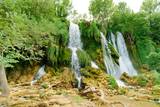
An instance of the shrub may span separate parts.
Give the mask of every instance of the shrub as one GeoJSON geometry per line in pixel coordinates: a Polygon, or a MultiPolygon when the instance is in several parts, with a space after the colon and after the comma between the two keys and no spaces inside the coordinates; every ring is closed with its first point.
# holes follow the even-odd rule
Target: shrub
{"type": "Polygon", "coordinates": [[[90,66],[91,64],[91,59],[89,55],[84,51],[82,50],[78,50],[77,53],[79,60],[81,68],[82,67],[90,66]]]}
{"type": "Polygon", "coordinates": [[[160,51],[159,53],[153,52],[151,52],[147,58],[148,58],[148,62],[151,69],[156,70],[159,72],[160,72],[160,51]]]}

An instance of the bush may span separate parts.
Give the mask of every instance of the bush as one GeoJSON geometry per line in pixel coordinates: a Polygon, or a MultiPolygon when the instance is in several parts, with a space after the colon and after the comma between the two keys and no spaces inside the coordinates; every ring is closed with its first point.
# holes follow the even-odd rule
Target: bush
{"type": "Polygon", "coordinates": [[[160,51],[159,53],[153,52],[151,52],[148,57],[147,57],[149,62],[148,62],[151,69],[156,70],[159,72],[160,72],[160,51]]]}
{"type": "Polygon", "coordinates": [[[149,81],[148,78],[147,78],[143,75],[139,75],[136,79],[138,85],[143,87],[146,86],[149,81]]]}
{"type": "Polygon", "coordinates": [[[151,53],[149,52],[154,52],[155,50],[155,45],[153,41],[152,42],[151,38],[146,37],[144,38],[139,38],[136,42],[137,49],[141,60],[142,64],[148,64],[148,60],[149,61],[147,58],[147,56],[151,53]]]}
{"type": "Polygon", "coordinates": [[[82,50],[78,50],[77,53],[79,60],[81,68],[82,67],[90,66],[91,64],[91,59],[89,55],[84,51],[82,50]]]}
{"type": "Polygon", "coordinates": [[[49,48],[48,47],[47,55],[48,59],[52,66],[56,68],[57,66],[57,68],[61,66],[68,66],[69,67],[70,66],[71,58],[71,53],[70,49],[66,48],[61,47],[63,48],[61,48],[57,45],[51,44],[49,48]]]}
{"type": "Polygon", "coordinates": [[[62,50],[66,47],[66,45],[68,42],[68,23],[66,19],[65,20],[66,9],[67,9],[69,5],[69,1],[67,0],[62,0],[62,4],[58,2],[57,6],[56,4],[55,6],[56,1],[54,0],[5,0],[0,2],[0,30],[1,28],[0,35],[0,55],[1,63],[4,63],[6,67],[13,67],[14,62],[15,63],[26,61],[40,61],[44,59],[46,59],[46,49],[50,50],[48,44],[51,43],[55,45],[54,49],[50,49],[52,50],[54,54],[51,59],[56,61],[53,62],[57,63],[56,57],[57,51],[62,50]]]}

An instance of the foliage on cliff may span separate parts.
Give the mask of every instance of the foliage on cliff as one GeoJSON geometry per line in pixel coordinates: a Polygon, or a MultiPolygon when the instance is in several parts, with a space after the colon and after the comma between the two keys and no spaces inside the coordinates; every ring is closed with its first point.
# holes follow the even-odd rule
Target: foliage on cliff
{"type": "MultiPolygon", "coordinates": [[[[65,47],[68,41],[68,23],[65,18],[67,14],[67,11],[70,5],[70,4],[69,0],[61,0],[61,2],[56,0],[4,0],[0,2],[0,63],[5,63],[3,64],[7,67],[13,67],[13,64],[18,62],[27,61],[39,61],[45,58],[46,58],[46,52],[48,48],[50,45],[48,44],[53,44],[57,47],[60,48],[65,47]]],[[[59,51],[58,54],[60,53],[59,51]]]]}

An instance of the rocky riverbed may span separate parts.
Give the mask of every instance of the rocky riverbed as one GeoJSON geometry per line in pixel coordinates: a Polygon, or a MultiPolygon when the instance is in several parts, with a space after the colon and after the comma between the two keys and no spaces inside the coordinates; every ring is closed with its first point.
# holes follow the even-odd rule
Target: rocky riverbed
{"type": "Polygon", "coordinates": [[[11,93],[9,97],[8,98],[2,97],[0,97],[0,107],[160,107],[158,103],[154,102],[154,100],[158,99],[158,96],[152,96],[148,90],[142,89],[125,89],[127,90],[126,94],[122,95],[118,94],[113,94],[117,92],[115,90],[115,92],[112,90],[108,90],[108,94],[110,91],[110,95],[105,93],[106,90],[100,89],[98,89],[94,87],[87,87],[87,88],[80,91],[78,89],[74,88],[73,89],[57,88],[56,89],[52,86],[48,84],[46,86],[41,84],[41,85],[30,86],[30,85],[26,83],[27,84],[20,84],[12,86],[11,87],[11,93]]]}

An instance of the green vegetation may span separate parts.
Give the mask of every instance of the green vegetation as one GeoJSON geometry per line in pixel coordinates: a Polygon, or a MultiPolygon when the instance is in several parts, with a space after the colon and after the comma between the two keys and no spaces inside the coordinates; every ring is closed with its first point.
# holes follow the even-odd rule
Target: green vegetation
{"type": "Polygon", "coordinates": [[[80,64],[81,68],[82,67],[90,66],[91,64],[91,59],[89,55],[84,51],[82,50],[78,50],[77,52],[80,64]]]}
{"type": "Polygon", "coordinates": [[[89,22],[84,20],[81,20],[79,26],[80,24],[81,36],[83,43],[83,49],[90,55],[93,60],[96,60],[97,55],[98,54],[94,51],[99,49],[100,47],[101,49],[100,36],[100,32],[98,24],[94,21],[93,22],[89,22]]]}
{"type": "MultiPolygon", "coordinates": [[[[133,101],[132,106],[137,106],[144,107],[143,104],[149,107],[153,107],[148,104],[152,104],[155,107],[159,107],[159,105],[155,106],[154,102],[159,103],[160,89],[160,0],[144,0],[142,5],[140,11],[136,13],[127,6],[127,3],[121,2],[115,5],[114,0],[90,0],[89,12],[91,16],[87,17],[87,15],[79,15],[74,9],[72,12],[72,0],[0,0],[0,82],[0,107],[3,106],[7,107],[9,106],[13,107],[24,106],[29,107],[33,106],[38,107],[61,106],[74,106],[76,107],[81,105],[84,107],[94,106],[99,107],[123,106],[130,105],[129,103],[133,101]],[[113,67],[105,67],[103,51],[101,41],[101,31],[108,41],[108,47],[110,51],[109,52],[105,46],[106,51],[106,55],[111,54],[112,59],[119,65],[120,60],[126,60],[118,54],[119,53],[114,46],[120,44],[116,42],[113,47],[110,36],[113,32],[117,37],[117,32],[121,32],[124,37],[130,57],[134,65],[138,72],[138,76],[130,77],[126,72],[119,78],[119,70],[117,67],[117,73],[115,78],[108,74],[106,70],[113,67]],[[73,70],[75,66],[71,66],[72,56],[72,50],[68,48],[69,37],[73,35],[69,35],[70,20],[68,18],[69,15],[73,15],[73,22],[79,25],[81,41],[82,41],[83,48],[76,51],[78,58],[74,59],[79,61],[80,69],[76,72],[73,70]],[[45,65],[45,70],[46,74],[42,77],[32,86],[30,86],[30,82],[35,78],[34,76],[42,65],[45,65]],[[11,86],[11,93],[8,97],[8,85],[4,86],[3,84],[6,80],[6,76],[11,86]],[[118,87],[117,80],[123,80],[127,87],[118,87]],[[98,69],[91,67],[91,61],[95,62],[98,66],[98,69]],[[6,101],[2,100],[6,98],[1,96],[2,95],[7,96],[6,101]],[[80,82],[81,87],[78,86],[80,82]],[[6,90],[7,95],[4,94],[6,90]],[[6,69],[6,74],[4,73],[6,69]],[[79,76],[80,73],[81,79],[79,76]]],[[[106,61],[111,62],[109,57],[106,61]]],[[[71,32],[76,33],[76,29],[71,32]]]]}
{"type": "Polygon", "coordinates": [[[137,76],[133,77],[129,77],[125,72],[121,77],[121,79],[127,83],[131,85],[137,85],[143,87],[148,87],[155,86],[160,84],[159,79],[160,81],[160,73],[159,73],[155,71],[152,71],[148,72],[142,73],[137,76]]]}
{"type": "MultiPolygon", "coordinates": [[[[85,19],[76,20],[80,29],[83,48],[82,50],[77,50],[77,53],[81,69],[80,69],[82,76],[82,83],[89,86],[93,85],[96,87],[114,89],[118,89],[116,81],[113,77],[106,74],[106,69],[104,65],[103,54],[101,44],[101,37],[100,32],[103,32],[106,37],[112,33],[116,34],[118,31],[123,34],[132,60],[140,72],[138,76],[130,77],[125,74],[123,75],[122,80],[131,85],[146,87],[152,87],[155,93],[159,92],[160,78],[160,9],[160,0],[144,0],[140,11],[136,13],[129,8],[126,3],[122,2],[116,5],[112,0],[91,0],[89,10],[93,17],[93,19],[89,21],[85,19]],[[91,68],[91,61],[96,62],[100,69],[91,68]]],[[[0,65],[4,65],[7,71],[15,70],[22,67],[20,74],[26,74],[23,67],[27,68],[28,66],[32,67],[36,65],[45,64],[47,68],[52,67],[47,71],[54,71],[56,78],[61,74],[61,83],[57,83],[59,87],[74,87],[76,83],[73,77],[74,73],[71,73],[70,66],[71,68],[71,59],[72,53],[70,49],[68,49],[69,35],[69,22],[67,19],[68,13],[71,8],[71,0],[0,0],[0,65]],[[56,72],[59,71],[63,71],[64,67],[67,71],[63,72],[56,72]]],[[[109,47],[111,51],[111,54],[117,64],[119,63],[119,54],[109,42],[109,47]]],[[[40,87],[48,90],[49,84],[43,83],[40,87]]],[[[125,94],[127,90],[119,89],[120,94],[125,94]]],[[[9,75],[13,75],[16,73],[6,73],[9,75]]],[[[43,96],[43,94],[39,96],[43,96]]]]}
{"type": "Polygon", "coordinates": [[[108,82],[109,88],[112,89],[117,89],[118,87],[116,80],[115,81],[114,77],[110,76],[107,76],[106,78],[108,82]]]}
{"type": "Polygon", "coordinates": [[[58,50],[62,50],[66,45],[68,41],[68,23],[66,19],[65,18],[67,14],[67,9],[70,5],[68,0],[62,0],[62,3],[55,0],[14,0],[16,1],[10,0],[5,0],[0,2],[0,54],[0,61],[2,64],[3,62],[6,67],[13,67],[13,64],[16,63],[26,61],[41,61],[41,60],[46,58],[46,51],[48,48],[50,43],[51,44],[55,46],[56,46],[58,50]]]}
{"type": "Polygon", "coordinates": [[[108,33],[112,32],[116,33],[118,31],[122,32],[125,37],[127,45],[129,48],[131,56],[135,59],[132,59],[139,64],[141,64],[140,66],[136,65],[140,67],[144,64],[146,64],[151,67],[150,68],[150,69],[159,71],[159,48],[160,44],[159,41],[160,25],[159,27],[160,18],[159,1],[157,0],[144,0],[140,12],[136,13],[135,13],[128,7],[126,3],[122,2],[121,2],[117,5],[113,5],[111,0],[92,0],[91,3],[90,10],[93,15],[94,19],[97,23],[101,25],[101,30],[102,29],[106,29],[107,30],[102,32],[108,32],[108,33]],[[105,17],[107,19],[106,24],[104,21],[105,17]],[[112,12],[108,12],[111,10],[112,8],[112,12]],[[106,26],[102,26],[105,23],[106,26]],[[100,22],[103,23],[103,24],[100,24],[100,22]],[[105,4],[108,3],[107,5],[105,4]]]}

